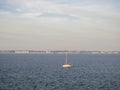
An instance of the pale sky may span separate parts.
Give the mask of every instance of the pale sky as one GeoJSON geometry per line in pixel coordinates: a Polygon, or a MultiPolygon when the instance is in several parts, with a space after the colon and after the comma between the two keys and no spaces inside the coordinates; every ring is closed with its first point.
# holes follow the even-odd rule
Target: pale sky
{"type": "Polygon", "coordinates": [[[120,50],[120,0],[0,0],[0,50],[102,50],[109,51],[120,50]]]}

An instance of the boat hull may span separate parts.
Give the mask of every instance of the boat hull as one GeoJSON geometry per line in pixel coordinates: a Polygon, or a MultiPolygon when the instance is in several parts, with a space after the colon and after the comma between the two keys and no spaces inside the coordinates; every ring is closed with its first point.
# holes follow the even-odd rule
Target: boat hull
{"type": "Polygon", "coordinates": [[[65,64],[61,66],[64,68],[69,68],[73,66],[70,64],[65,64]]]}

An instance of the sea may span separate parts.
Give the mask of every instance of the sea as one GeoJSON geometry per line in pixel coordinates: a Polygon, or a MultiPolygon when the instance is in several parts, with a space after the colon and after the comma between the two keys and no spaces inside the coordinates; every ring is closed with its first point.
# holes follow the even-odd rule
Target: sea
{"type": "Polygon", "coordinates": [[[0,90],[120,90],[120,55],[115,55],[109,54],[111,55],[100,55],[76,54],[72,54],[68,55],[68,62],[72,64],[74,66],[70,68],[62,68],[62,64],[66,63],[65,62],[65,55],[63,54],[0,54],[0,90]]]}

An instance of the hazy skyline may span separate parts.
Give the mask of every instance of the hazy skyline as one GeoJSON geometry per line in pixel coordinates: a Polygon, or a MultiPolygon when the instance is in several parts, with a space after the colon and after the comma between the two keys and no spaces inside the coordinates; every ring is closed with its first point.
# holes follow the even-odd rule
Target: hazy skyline
{"type": "Polygon", "coordinates": [[[30,50],[61,50],[65,49],[70,50],[120,50],[120,0],[0,0],[0,50],[12,49],[17,50],[15,49],[30,50]]]}

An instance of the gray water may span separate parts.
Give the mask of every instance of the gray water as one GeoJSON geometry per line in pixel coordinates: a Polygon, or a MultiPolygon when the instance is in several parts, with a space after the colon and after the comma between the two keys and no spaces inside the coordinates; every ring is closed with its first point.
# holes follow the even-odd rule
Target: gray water
{"type": "Polygon", "coordinates": [[[1,54],[0,57],[0,90],[120,90],[120,55],[68,55],[68,61],[73,64],[73,68],[65,68],[67,69],[62,68],[62,65],[65,61],[65,56],[63,55],[29,55],[31,54],[26,55],[6,54],[1,54]]]}

